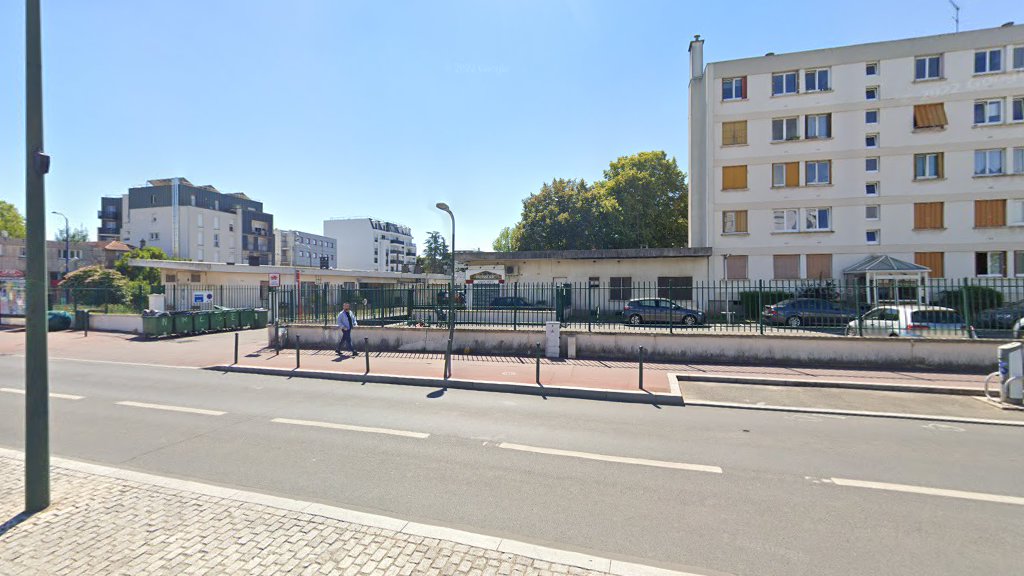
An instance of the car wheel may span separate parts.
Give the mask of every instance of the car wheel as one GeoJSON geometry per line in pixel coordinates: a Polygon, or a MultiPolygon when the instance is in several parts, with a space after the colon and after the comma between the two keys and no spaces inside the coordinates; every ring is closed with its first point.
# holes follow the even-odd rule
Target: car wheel
{"type": "Polygon", "coordinates": [[[888,336],[891,338],[897,338],[898,336],[898,334],[896,333],[892,333],[888,336]]]}
{"type": "Polygon", "coordinates": [[[642,318],[641,316],[637,314],[632,314],[634,315],[629,316],[628,321],[630,325],[635,325],[633,326],[640,325],[642,322],[642,318]]]}
{"type": "Polygon", "coordinates": [[[697,318],[691,315],[687,315],[682,318],[682,323],[687,326],[693,326],[697,324],[697,318]]]}
{"type": "Polygon", "coordinates": [[[845,330],[845,335],[848,336],[855,336],[856,334],[856,330],[851,327],[847,326],[845,330]]]}
{"type": "Polygon", "coordinates": [[[787,325],[791,327],[800,327],[802,324],[802,319],[798,316],[792,316],[786,320],[787,325]]]}

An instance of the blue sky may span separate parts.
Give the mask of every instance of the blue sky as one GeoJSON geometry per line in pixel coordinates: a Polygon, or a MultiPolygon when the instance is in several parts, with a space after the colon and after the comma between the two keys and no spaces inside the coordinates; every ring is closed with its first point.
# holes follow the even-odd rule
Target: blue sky
{"type": "MultiPolygon", "coordinates": [[[[438,200],[450,203],[458,220],[458,249],[487,248],[500,228],[518,220],[522,199],[556,176],[598,179],[610,160],[642,150],[663,149],[686,167],[688,44],[694,33],[705,36],[707,61],[950,32],[952,10],[945,0],[829,3],[779,0],[751,5],[721,2],[566,0],[383,2],[221,0],[217,1],[43,0],[45,141],[54,163],[47,181],[48,210],[60,210],[95,234],[100,196],[119,194],[150,179],[179,176],[229,192],[242,191],[263,202],[278,226],[319,233],[325,216],[374,216],[410,225],[420,243],[428,230],[447,230],[447,216],[432,207],[438,200]]],[[[24,209],[24,2],[0,1],[0,196],[24,209]]],[[[961,30],[989,27],[1024,18],[1019,0],[962,1],[961,30]]],[[[52,215],[48,223],[51,233],[64,222],[52,215]]]]}

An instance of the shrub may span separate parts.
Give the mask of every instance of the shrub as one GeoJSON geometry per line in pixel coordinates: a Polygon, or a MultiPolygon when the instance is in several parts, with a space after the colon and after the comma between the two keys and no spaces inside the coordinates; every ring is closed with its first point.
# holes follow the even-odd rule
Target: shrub
{"type": "Polygon", "coordinates": [[[758,306],[760,293],[760,306],[772,305],[782,301],[793,297],[793,293],[789,292],[774,290],[768,290],[764,291],[746,291],[738,293],[745,319],[755,319],[760,316],[761,310],[758,306]]]}
{"type": "Polygon", "coordinates": [[[963,312],[965,301],[967,309],[972,313],[1001,306],[1004,299],[1003,294],[998,290],[985,286],[966,286],[960,289],[941,291],[933,300],[932,304],[956,309],[963,312]]]}
{"type": "Polygon", "coordinates": [[[75,271],[67,275],[61,282],[59,287],[70,290],[75,302],[80,305],[91,305],[124,304],[128,303],[128,292],[127,281],[123,275],[115,270],[105,268],[98,266],[88,266],[75,271]]]}

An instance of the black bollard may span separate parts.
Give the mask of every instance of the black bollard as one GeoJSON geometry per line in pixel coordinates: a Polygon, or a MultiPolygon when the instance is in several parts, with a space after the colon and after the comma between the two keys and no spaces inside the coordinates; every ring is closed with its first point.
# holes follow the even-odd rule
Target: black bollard
{"type": "Polygon", "coordinates": [[[535,346],[536,352],[536,384],[540,385],[541,383],[540,379],[541,355],[541,344],[537,342],[535,346]]]}
{"type": "Polygon", "coordinates": [[[234,365],[238,365],[238,359],[239,337],[239,333],[235,331],[234,338],[234,365]]]}
{"type": "Polygon", "coordinates": [[[368,375],[370,371],[370,362],[369,351],[368,338],[364,338],[364,347],[365,367],[366,365],[365,372],[368,375]]]}
{"type": "Polygon", "coordinates": [[[296,344],[295,348],[296,352],[296,369],[300,369],[300,337],[296,334],[295,341],[296,339],[296,344]]]}
{"type": "Polygon", "coordinates": [[[643,380],[644,347],[640,345],[639,350],[639,387],[642,391],[644,389],[643,380]]]}

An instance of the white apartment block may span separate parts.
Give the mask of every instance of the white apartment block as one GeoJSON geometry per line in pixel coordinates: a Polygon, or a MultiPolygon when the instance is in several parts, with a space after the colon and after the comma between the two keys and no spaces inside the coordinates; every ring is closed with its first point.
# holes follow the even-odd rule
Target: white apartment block
{"type": "Polygon", "coordinates": [[[998,28],[703,64],[703,39],[690,42],[690,247],[712,247],[710,280],[844,279],[844,270],[872,255],[885,255],[929,268],[932,278],[1024,277],[1024,26],[1009,24],[998,28]]]}
{"type": "Polygon", "coordinates": [[[416,264],[416,246],[412,240],[411,230],[406,226],[370,218],[349,218],[324,220],[324,235],[334,240],[339,248],[337,255],[338,269],[378,271],[385,272],[413,272],[416,264]]]}
{"type": "Polygon", "coordinates": [[[321,258],[327,258],[327,268],[333,269],[337,267],[337,242],[332,238],[300,231],[275,229],[275,264],[279,266],[292,266],[321,268],[321,258]]]}

